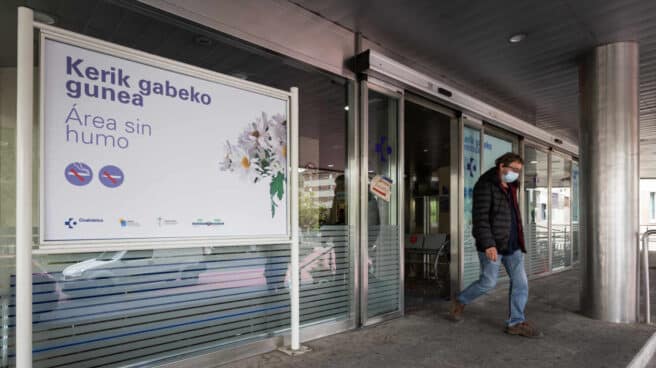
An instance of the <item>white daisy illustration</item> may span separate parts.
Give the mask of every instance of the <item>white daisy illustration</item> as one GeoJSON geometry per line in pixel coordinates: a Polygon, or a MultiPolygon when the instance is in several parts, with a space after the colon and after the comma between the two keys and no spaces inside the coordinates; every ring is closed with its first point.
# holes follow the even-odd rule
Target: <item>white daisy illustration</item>
{"type": "Polygon", "coordinates": [[[260,117],[258,117],[245,128],[237,139],[236,146],[227,141],[224,146],[223,159],[219,165],[221,171],[238,173],[243,180],[253,183],[259,182],[270,177],[269,194],[270,192],[272,217],[274,217],[279,202],[283,200],[286,183],[287,161],[287,126],[285,117],[279,114],[270,117],[263,111],[260,117]]]}

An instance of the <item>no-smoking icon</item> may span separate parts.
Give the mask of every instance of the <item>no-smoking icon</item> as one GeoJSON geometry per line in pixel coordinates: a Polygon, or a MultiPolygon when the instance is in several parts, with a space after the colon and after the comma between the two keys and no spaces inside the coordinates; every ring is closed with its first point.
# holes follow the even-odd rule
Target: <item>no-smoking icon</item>
{"type": "Polygon", "coordinates": [[[102,168],[98,173],[100,182],[104,185],[110,188],[114,188],[119,187],[123,183],[124,179],[124,175],[121,169],[115,166],[111,165],[107,165],[102,168]]]}
{"type": "Polygon", "coordinates": [[[93,175],[92,170],[87,164],[80,162],[75,162],[68,165],[65,169],[65,176],[68,182],[76,186],[84,186],[90,183],[92,179],[93,175]]]}

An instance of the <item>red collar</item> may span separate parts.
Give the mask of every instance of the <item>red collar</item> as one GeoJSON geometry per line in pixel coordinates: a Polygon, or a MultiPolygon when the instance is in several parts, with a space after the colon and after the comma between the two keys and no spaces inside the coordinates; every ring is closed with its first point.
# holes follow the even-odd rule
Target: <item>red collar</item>
{"type": "Polygon", "coordinates": [[[508,184],[507,188],[504,187],[503,184],[499,183],[500,188],[506,192],[508,192],[508,190],[512,190],[514,192],[516,191],[518,186],[517,186],[516,182],[514,182],[508,184]]]}

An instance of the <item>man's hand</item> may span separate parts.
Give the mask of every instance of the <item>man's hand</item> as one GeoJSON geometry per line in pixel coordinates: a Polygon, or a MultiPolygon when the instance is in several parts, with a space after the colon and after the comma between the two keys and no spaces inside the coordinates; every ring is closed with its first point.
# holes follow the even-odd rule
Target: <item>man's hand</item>
{"type": "Polygon", "coordinates": [[[497,258],[497,251],[496,247],[492,246],[493,247],[487,248],[485,252],[488,259],[493,262],[496,262],[497,258]]]}

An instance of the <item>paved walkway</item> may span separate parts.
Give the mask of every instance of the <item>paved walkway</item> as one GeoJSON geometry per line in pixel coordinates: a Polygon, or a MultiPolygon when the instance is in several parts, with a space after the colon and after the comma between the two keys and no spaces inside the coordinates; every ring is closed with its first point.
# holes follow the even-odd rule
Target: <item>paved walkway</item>
{"type": "Polygon", "coordinates": [[[306,343],[313,349],[312,353],[291,358],[277,351],[226,365],[230,368],[323,367],[355,368],[430,367],[524,367],[625,367],[651,335],[656,332],[656,327],[643,325],[621,325],[592,320],[577,313],[578,308],[579,270],[572,270],[552,276],[530,281],[531,293],[526,316],[544,331],[545,337],[537,340],[505,335],[502,331],[504,318],[507,312],[507,289],[500,287],[493,293],[480,299],[466,309],[464,322],[455,324],[445,319],[450,303],[437,297],[427,299],[423,308],[412,308],[405,317],[376,326],[332,336],[306,343]]]}

